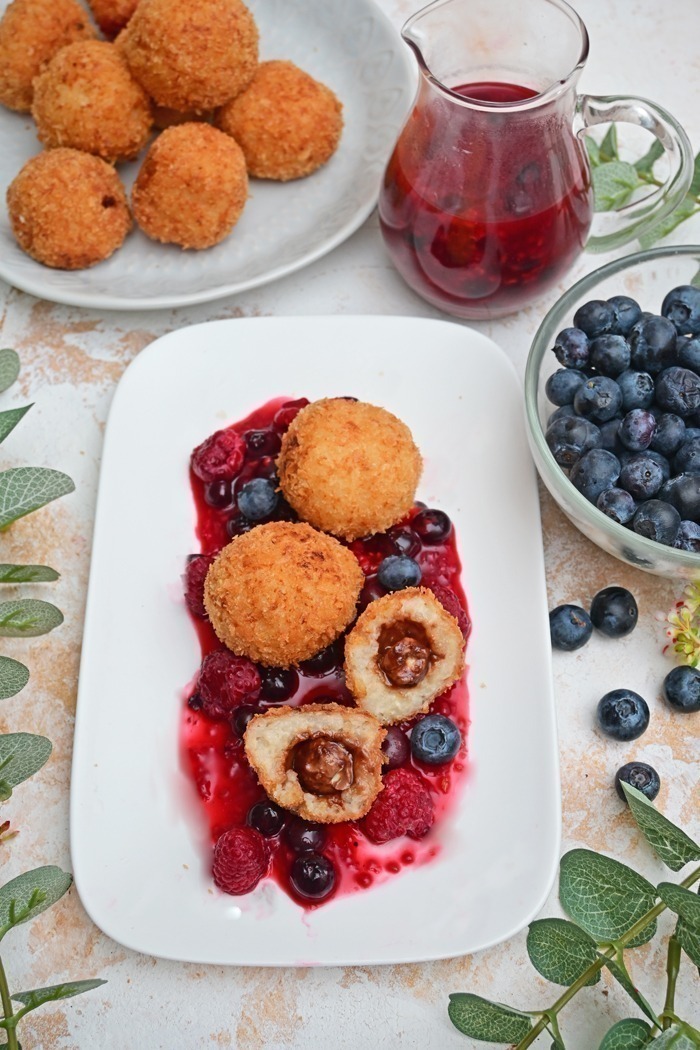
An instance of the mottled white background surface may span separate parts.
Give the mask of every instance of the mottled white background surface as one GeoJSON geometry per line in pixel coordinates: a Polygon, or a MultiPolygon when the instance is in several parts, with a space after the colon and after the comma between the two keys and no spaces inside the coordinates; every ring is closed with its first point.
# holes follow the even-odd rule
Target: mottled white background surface
{"type": "MultiPolygon", "coordinates": [[[[70,867],[68,844],[69,775],[77,677],[95,495],[104,423],[116,382],[129,361],[152,339],[179,326],[216,318],[272,314],[387,313],[439,316],[403,287],[384,254],[374,216],[349,242],[311,267],[266,288],[204,307],[127,315],[57,307],[0,285],[0,343],[18,349],[23,365],[19,386],[3,397],[3,407],[33,399],[37,406],[3,447],[3,465],[44,464],[68,471],[76,481],[77,493],[13,527],[3,539],[2,561],[45,561],[62,572],[60,583],[40,588],[66,612],[66,623],[49,638],[8,642],[2,649],[31,665],[32,679],[24,693],[2,704],[0,730],[45,732],[54,742],[54,757],[40,774],[18,790],[2,812],[21,832],[2,852],[2,881],[33,865],[52,863],[70,867]]],[[[449,991],[469,990],[525,1008],[544,1006],[558,993],[537,976],[526,960],[524,936],[473,957],[401,967],[310,970],[208,969],[137,956],[103,936],[86,917],[74,890],[62,902],[39,920],[12,933],[2,948],[12,987],[33,987],[64,978],[104,977],[110,983],[88,996],[32,1014],[23,1027],[23,1047],[45,1050],[190,1050],[212,1046],[257,1050],[341,1050],[358,1047],[445,1050],[470,1044],[450,1026],[445,1008],[449,991]]],[[[674,718],[659,698],[660,684],[671,663],[663,655],[664,617],[681,588],[614,562],[577,534],[545,497],[543,517],[550,605],[566,601],[586,603],[599,588],[618,582],[637,595],[641,620],[633,636],[615,643],[598,636],[579,654],[554,654],[554,676],[559,715],[563,793],[563,849],[588,845],[637,865],[654,882],[667,875],[640,838],[610,786],[616,768],[632,757],[648,760],[662,773],[660,808],[698,834],[698,719],[674,718]],[[636,743],[619,746],[600,737],[592,726],[595,705],[602,692],[624,684],[647,696],[653,713],[650,730],[636,743]]],[[[700,147],[700,5],[697,0],[579,0],[578,8],[591,33],[591,57],[580,86],[594,93],[634,92],[662,103],[683,122],[696,148],[700,147]]],[[[611,1023],[636,1011],[605,975],[600,985],[579,995],[561,1022],[568,1050],[593,1050],[611,1023]]],[[[477,326],[503,346],[521,374],[531,337],[556,292],[546,300],[507,320],[477,326]]],[[[665,955],[658,940],[629,956],[633,973],[655,1006],[662,1005],[665,955]]],[[[679,983],[677,1007],[699,1026],[698,974],[686,963],[679,983]]],[[[527,611],[527,595],[504,595],[501,627],[506,654],[508,624],[527,611]]],[[[412,12],[415,0],[381,0],[397,26],[412,12]]],[[[525,754],[512,773],[513,790],[537,763],[537,754],[525,754]]],[[[674,234],[678,241],[700,242],[700,218],[696,217],[674,234]]],[[[588,256],[579,262],[572,279],[599,263],[588,256]]],[[[149,527],[142,508],[134,508],[134,529],[149,527]]],[[[554,890],[544,914],[559,914],[554,890]]],[[[527,670],[516,668],[513,687],[527,670]]]]}

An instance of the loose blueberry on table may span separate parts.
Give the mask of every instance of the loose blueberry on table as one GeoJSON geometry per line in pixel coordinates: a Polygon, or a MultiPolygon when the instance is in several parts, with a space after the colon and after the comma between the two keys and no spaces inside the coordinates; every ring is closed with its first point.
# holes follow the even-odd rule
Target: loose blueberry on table
{"type": "MultiPolygon", "coordinates": [[[[284,432],[308,400],[279,399],[267,403],[245,419],[208,437],[192,454],[191,485],[197,513],[197,532],[201,550],[187,561],[184,578],[186,603],[199,637],[202,666],[183,706],[181,722],[181,759],[201,802],[213,847],[213,875],[218,888],[233,894],[249,893],[263,878],[270,877],[304,908],[314,907],[338,895],[364,890],[381,883],[407,866],[425,863],[440,849],[430,831],[454,805],[466,770],[467,690],[464,676],[432,703],[430,713],[388,728],[383,745],[383,787],[364,820],[315,825],[286,810],[267,796],[246,756],[243,737],[254,715],[288,706],[336,704],[351,707],[352,699],[343,679],[344,636],[294,668],[260,666],[223,648],[209,623],[203,601],[204,578],[216,555],[231,539],[269,521],[299,520],[278,491],[275,462],[284,432]]],[[[384,532],[349,544],[365,575],[358,612],[378,598],[418,585],[428,588],[458,623],[465,639],[470,630],[452,521],[443,511],[417,504],[403,521],[384,532]]]]}

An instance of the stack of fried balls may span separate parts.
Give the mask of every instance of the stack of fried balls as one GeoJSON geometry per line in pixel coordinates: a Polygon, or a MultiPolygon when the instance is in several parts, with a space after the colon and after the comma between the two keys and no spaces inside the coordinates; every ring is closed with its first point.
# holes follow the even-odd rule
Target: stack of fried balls
{"type": "Polygon", "coordinates": [[[0,103],[20,113],[30,112],[45,150],[28,161],[8,187],[7,202],[13,232],[23,251],[47,266],[69,270],[86,268],[108,258],[124,241],[134,221],[149,238],[186,249],[207,249],[229,237],[247,202],[249,177],[285,182],[311,174],[328,161],[338,146],[343,126],[342,105],[332,91],[288,60],[258,61],[259,32],[252,14],[241,0],[89,0],[93,18],[107,39],[101,40],[78,0],[12,0],[0,22],[0,103]],[[135,160],[147,146],[129,201],[115,164],[135,160]]]}

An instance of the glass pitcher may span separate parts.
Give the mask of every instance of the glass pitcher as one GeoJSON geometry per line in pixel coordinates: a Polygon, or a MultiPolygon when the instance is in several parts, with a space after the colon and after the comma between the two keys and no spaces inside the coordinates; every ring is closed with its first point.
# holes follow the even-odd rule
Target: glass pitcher
{"type": "Polygon", "coordinates": [[[670,114],[652,102],[625,96],[596,97],[576,94],[576,85],[588,55],[588,33],[577,13],[562,0],[436,0],[407,21],[401,33],[419,65],[418,94],[388,164],[379,197],[379,221],[391,259],[409,286],[431,304],[464,319],[489,319],[518,310],[548,290],[565,274],[587,243],[589,250],[611,250],[631,240],[681,202],[692,179],[693,159],[688,137],[670,114]],[[581,133],[591,125],[621,120],[646,128],[658,138],[669,158],[670,174],[663,188],[622,210],[629,221],[610,234],[588,239],[593,213],[591,173],[581,133]]]}

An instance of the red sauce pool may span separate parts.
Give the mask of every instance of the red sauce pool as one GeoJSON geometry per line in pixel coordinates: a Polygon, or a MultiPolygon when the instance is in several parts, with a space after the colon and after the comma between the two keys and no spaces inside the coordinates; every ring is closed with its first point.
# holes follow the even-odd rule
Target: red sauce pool
{"type": "MultiPolygon", "coordinates": [[[[462,733],[462,748],[452,763],[432,768],[409,758],[407,765],[417,770],[431,789],[435,810],[435,824],[420,842],[404,837],[378,847],[365,838],[356,822],[324,826],[328,836],[321,852],[332,861],[337,872],[333,893],[318,903],[298,896],[289,884],[289,871],[296,855],[286,843],[283,834],[267,839],[272,855],[271,876],[285,892],[305,907],[317,907],[336,896],[361,891],[386,880],[407,866],[421,865],[439,853],[439,827],[446,813],[454,806],[467,772],[468,693],[465,676],[432,704],[431,711],[453,718],[462,733]]],[[[267,798],[245,756],[242,742],[227,721],[217,721],[190,707],[188,700],[196,694],[196,674],[193,668],[194,685],[185,692],[181,714],[180,737],[181,760],[199,800],[213,845],[221,834],[234,826],[244,824],[251,805],[267,798]]],[[[423,571],[422,585],[436,584],[453,590],[466,611],[466,600],[460,581],[461,568],[453,529],[445,544],[423,546],[415,556],[423,571]]],[[[197,534],[201,553],[216,554],[230,539],[228,525],[236,510],[211,507],[205,499],[205,485],[191,473],[191,483],[197,518],[197,534]]],[[[344,682],[341,643],[338,647],[339,659],[326,674],[311,674],[298,667],[299,688],[284,704],[290,706],[319,701],[353,704],[344,682]]],[[[367,577],[359,609],[384,592],[376,580],[376,570],[384,555],[397,553],[384,533],[350,544],[367,577]]],[[[268,430],[272,446],[285,427],[274,427],[275,413],[290,400],[278,397],[230,427],[242,435],[251,430],[268,430]]],[[[274,456],[248,456],[233,489],[254,476],[270,476],[274,468],[274,456]]],[[[221,646],[209,622],[191,617],[199,638],[202,657],[221,646]]],[[[260,709],[282,705],[260,699],[260,709]]],[[[418,510],[418,505],[405,521],[407,525],[418,510]]],[[[401,727],[410,731],[411,721],[401,727]]]]}

